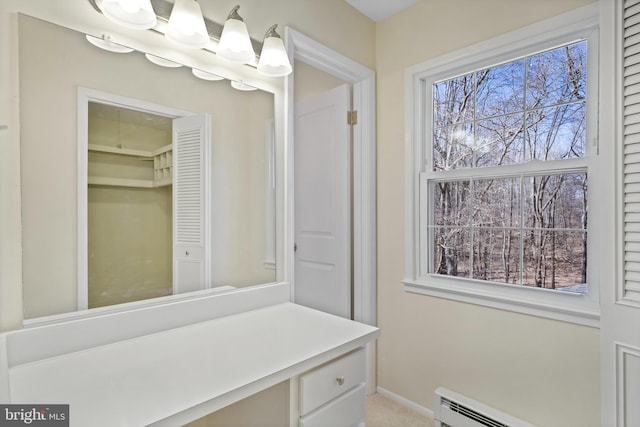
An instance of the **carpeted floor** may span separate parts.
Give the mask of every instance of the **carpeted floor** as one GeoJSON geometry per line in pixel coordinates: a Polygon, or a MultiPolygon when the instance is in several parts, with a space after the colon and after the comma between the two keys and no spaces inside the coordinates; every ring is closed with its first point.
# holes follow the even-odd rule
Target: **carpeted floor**
{"type": "Polygon", "coordinates": [[[405,407],[379,394],[375,394],[367,397],[367,427],[433,427],[434,425],[432,420],[413,410],[405,407]]]}

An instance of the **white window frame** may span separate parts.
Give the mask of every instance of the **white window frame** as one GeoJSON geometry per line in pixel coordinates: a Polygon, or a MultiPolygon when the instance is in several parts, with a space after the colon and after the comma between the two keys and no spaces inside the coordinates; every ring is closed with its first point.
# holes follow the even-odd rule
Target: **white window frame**
{"type": "MultiPolygon", "coordinates": [[[[404,286],[407,291],[597,327],[600,316],[599,302],[598,251],[604,251],[597,244],[599,231],[595,225],[604,217],[603,208],[596,203],[604,188],[601,176],[607,172],[597,154],[599,149],[598,137],[598,5],[592,4],[411,67],[405,70],[406,130],[406,146],[405,273],[404,286]],[[425,188],[426,178],[434,177],[425,167],[425,160],[432,155],[428,150],[431,132],[431,87],[433,83],[583,39],[587,39],[587,102],[586,157],[578,159],[564,160],[568,171],[586,166],[589,182],[587,245],[587,269],[588,293],[583,295],[560,291],[505,284],[426,273],[427,235],[427,192],[425,188]]],[[[516,165],[518,172],[527,172],[531,165],[516,165]]],[[[457,174],[465,175],[465,171],[453,171],[451,179],[457,174]]],[[[505,170],[514,171],[508,165],[505,170]]]]}

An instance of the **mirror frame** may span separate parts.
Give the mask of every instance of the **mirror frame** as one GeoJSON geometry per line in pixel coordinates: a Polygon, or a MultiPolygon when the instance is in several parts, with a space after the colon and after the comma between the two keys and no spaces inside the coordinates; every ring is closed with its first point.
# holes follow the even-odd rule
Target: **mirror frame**
{"type": "MultiPolygon", "coordinates": [[[[6,237],[0,245],[0,277],[2,284],[0,288],[0,323],[4,329],[17,329],[73,319],[92,317],[110,313],[126,312],[137,308],[169,304],[178,301],[201,298],[221,291],[212,289],[101,308],[25,320],[22,311],[22,258],[20,249],[22,238],[20,183],[20,170],[14,166],[20,163],[20,140],[18,46],[18,14],[23,14],[79,32],[97,37],[108,32],[117,42],[139,51],[155,55],[218,75],[229,80],[239,80],[264,91],[272,93],[274,97],[275,143],[276,169],[276,240],[276,284],[286,282],[287,273],[285,247],[287,227],[285,226],[286,180],[285,120],[287,104],[284,92],[285,79],[260,76],[253,67],[230,63],[218,58],[211,52],[203,50],[196,51],[168,44],[162,34],[152,31],[137,31],[117,26],[96,12],[88,0],[77,0],[46,0],[25,2],[21,0],[3,0],[0,4],[0,42],[0,89],[12,95],[0,100],[0,145],[2,152],[0,163],[0,181],[13,183],[6,195],[1,196],[11,201],[1,210],[0,233],[6,237]]],[[[272,287],[273,282],[221,292],[225,293],[244,292],[252,288],[258,289],[272,287]]]]}

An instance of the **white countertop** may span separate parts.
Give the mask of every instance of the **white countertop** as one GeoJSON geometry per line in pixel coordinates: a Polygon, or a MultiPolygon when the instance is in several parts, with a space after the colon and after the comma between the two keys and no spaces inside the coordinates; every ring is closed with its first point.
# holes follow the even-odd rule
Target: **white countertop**
{"type": "Polygon", "coordinates": [[[191,421],[294,376],[361,346],[376,338],[380,332],[377,328],[324,313],[291,303],[283,303],[89,349],[10,367],[9,376],[12,403],[39,404],[70,404],[71,426],[112,426],[177,425],[191,421]]]}

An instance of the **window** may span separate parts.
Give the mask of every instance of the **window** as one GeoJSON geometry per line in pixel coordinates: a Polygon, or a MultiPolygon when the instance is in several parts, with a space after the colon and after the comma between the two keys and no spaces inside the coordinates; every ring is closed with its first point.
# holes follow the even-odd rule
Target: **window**
{"type": "Polygon", "coordinates": [[[429,272],[437,274],[582,293],[586,293],[587,163],[566,165],[565,160],[585,158],[585,107],[587,91],[587,42],[583,40],[453,78],[433,83],[431,92],[433,117],[431,141],[426,141],[432,155],[428,158],[432,172],[427,175],[428,189],[431,212],[428,217],[428,251],[432,256],[429,272]],[[522,173],[513,165],[522,165],[536,160],[528,173],[522,173]],[[448,172],[464,170],[465,178],[448,178],[448,172]]]}
{"type": "Polygon", "coordinates": [[[411,175],[408,179],[411,215],[407,236],[407,247],[410,258],[405,284],[408,290],[589,324],[598,321],[598,287],[590,260],[592,239],[590,230],[598,217],[592,185],[597,178],[597,34],[594,17],[587,25],[587,9],[582,9],[409,69],[407,75],[411,82],[407,87],[412,135],[411,175]]]}

